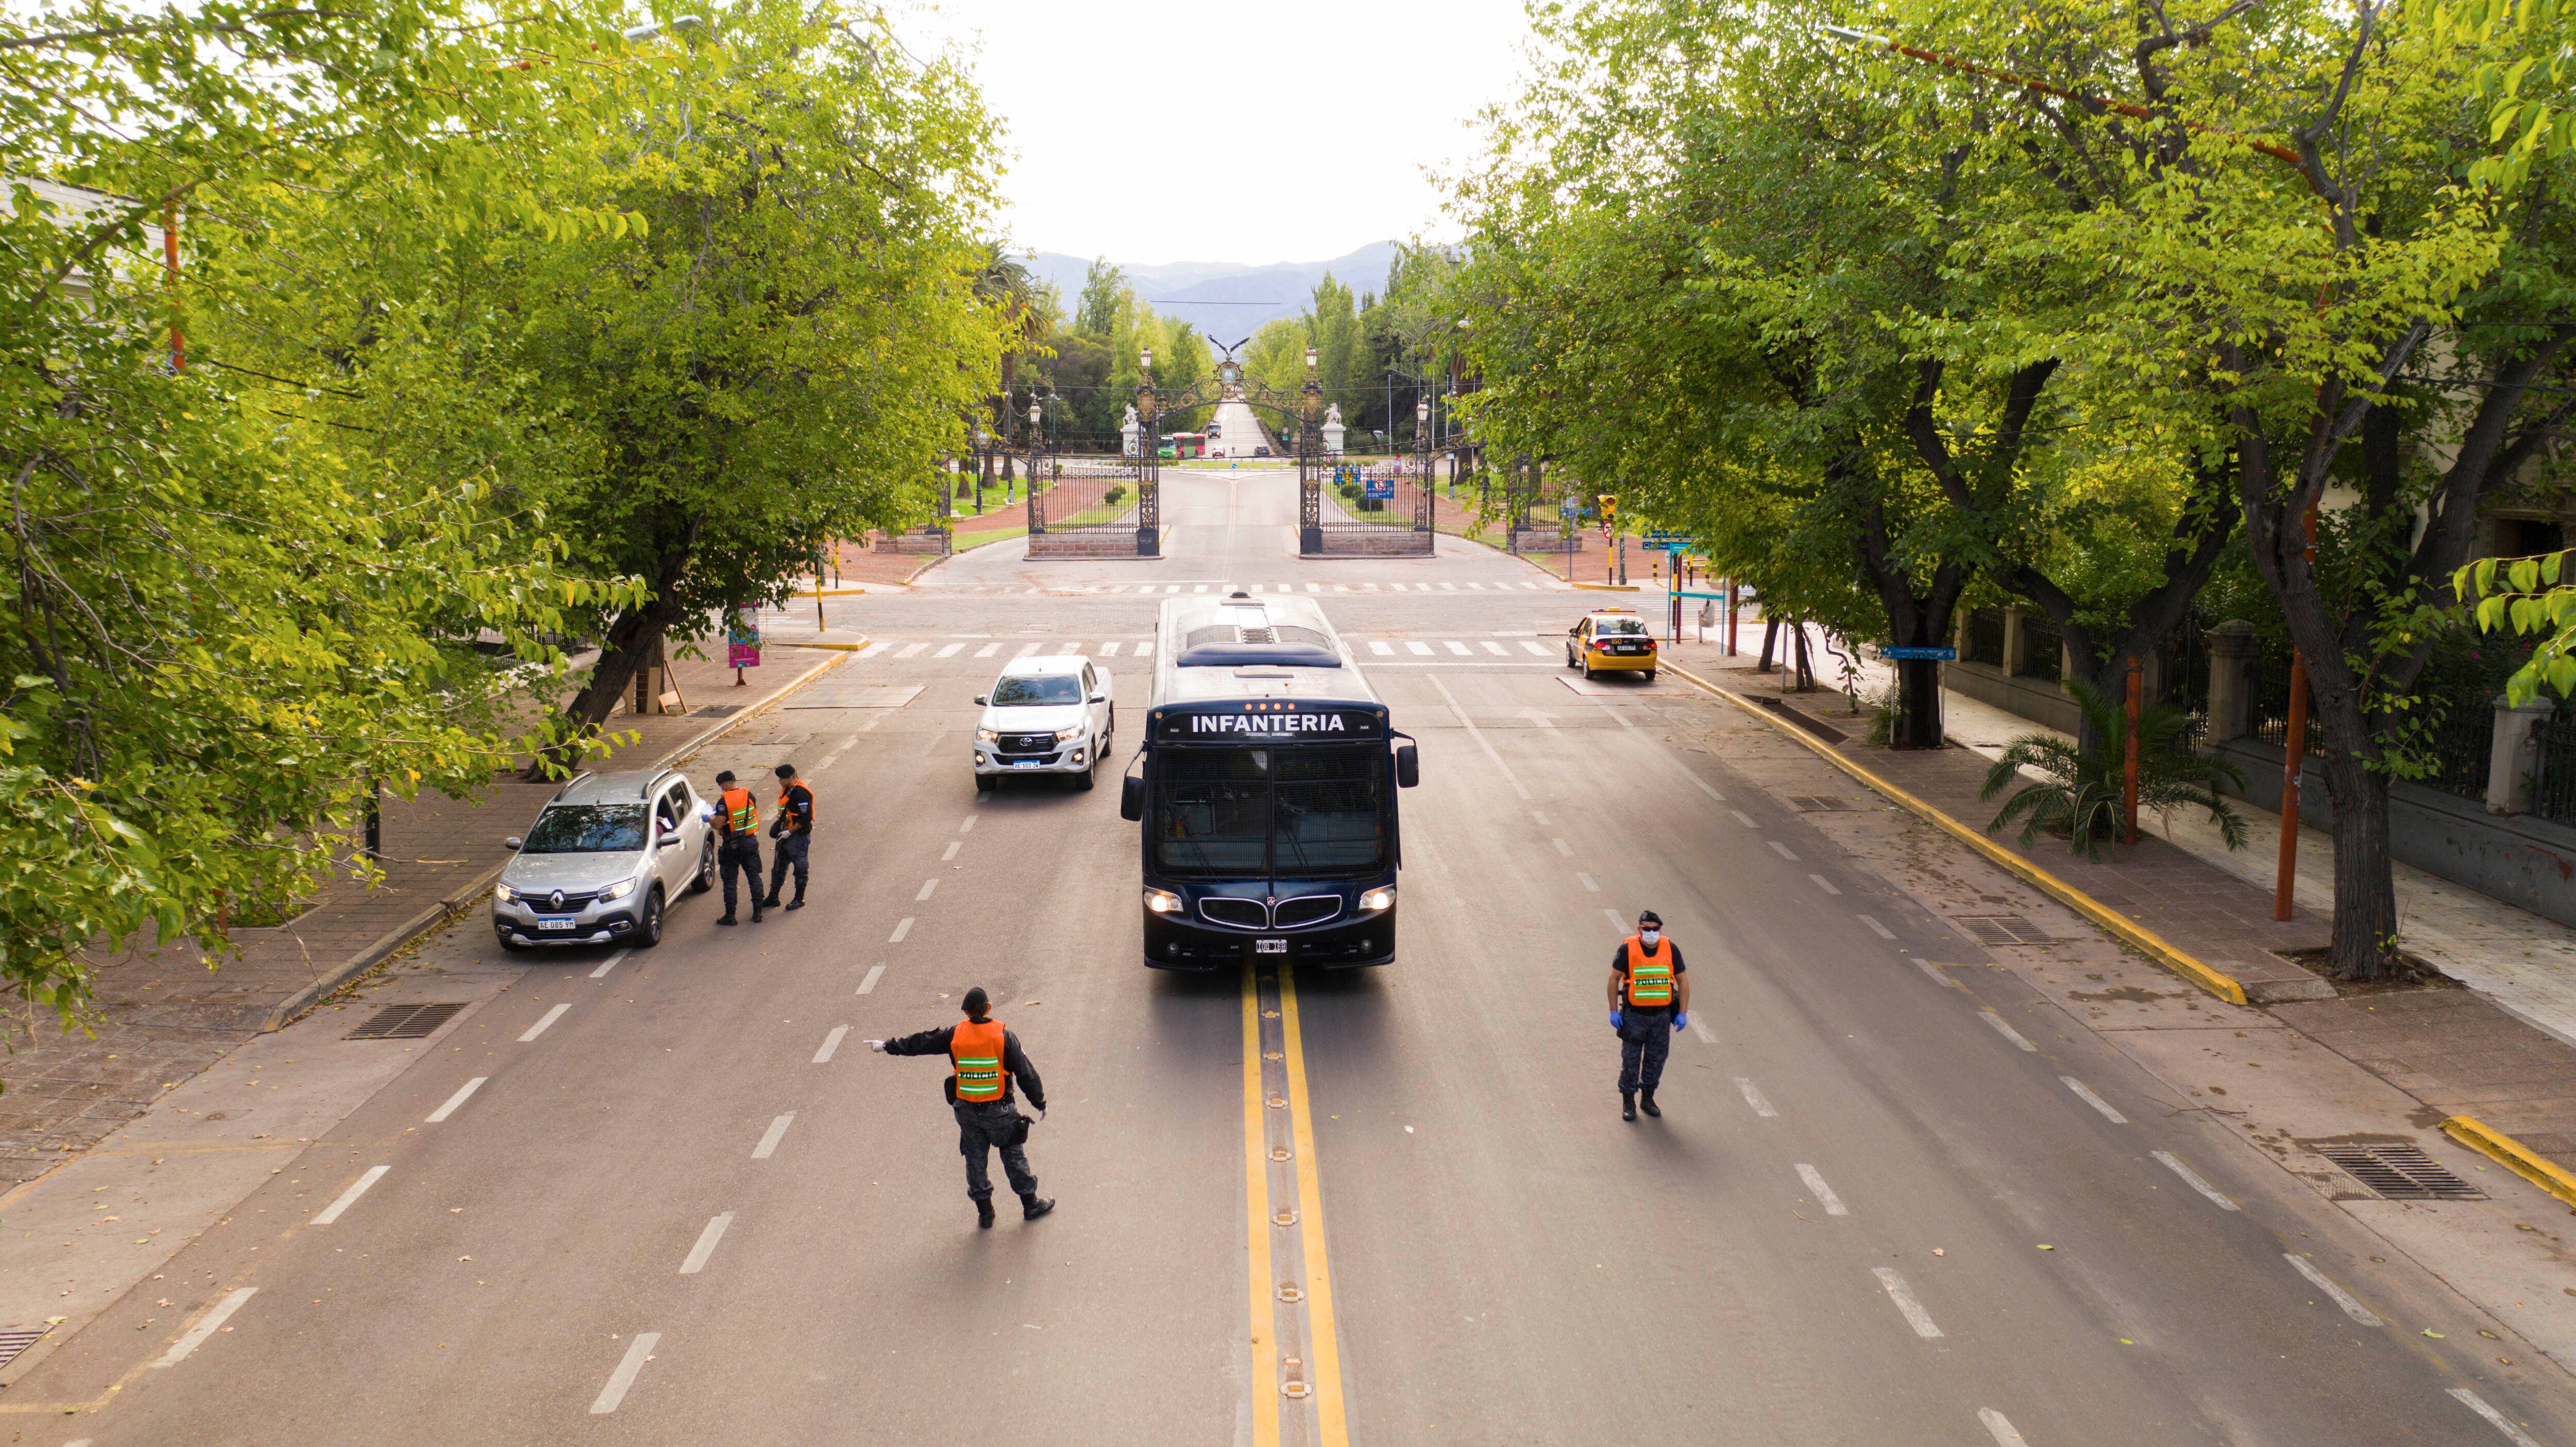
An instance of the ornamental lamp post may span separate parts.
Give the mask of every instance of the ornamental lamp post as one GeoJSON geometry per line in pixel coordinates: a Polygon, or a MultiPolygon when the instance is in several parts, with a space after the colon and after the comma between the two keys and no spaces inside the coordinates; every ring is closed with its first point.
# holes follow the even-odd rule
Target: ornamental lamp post
{"type": "Polygon", "coordinates": [[[1141,429],[1138,445],[1137,468],[1138,493],[1137,556],[1143,558],[1159,557],[1158,446],[1157,401],[1151,378],[1152,348],[1143,346],[1139,352],[1141,371],[1137,407],[1141,429]]]}
{"type": "Polygon", "coordinates": [[[1323,552],[1321,517],[1321,461],[1319,457],[1323,403],[1318,373],[1319,353],[1311,344],[1303,352],[1307,375],[1301,391],[1299,413],[1300,425],[1297,450],[1300,486],[1300,556],[1319,557],[1323,552]]]}
{"type": "Polygon", "coordinates": [[[1032,506],[1039,486],[1040,466],[1044,447],[1042,426],[1043,418],[1042,405],[1034,392],[1026,415],[1029,425],[1028,464],[1028,479],[1031,484],[1032,506]]]}
{"type": "Polygon", "coordinates": [[[974,485],[975,507],[978,516],[983,512],[984,504],[982,496],[986,473],[988,469],[987,450],[990,441],[989,434],[980,426],[975,430],[976,464],[974,485]]]}

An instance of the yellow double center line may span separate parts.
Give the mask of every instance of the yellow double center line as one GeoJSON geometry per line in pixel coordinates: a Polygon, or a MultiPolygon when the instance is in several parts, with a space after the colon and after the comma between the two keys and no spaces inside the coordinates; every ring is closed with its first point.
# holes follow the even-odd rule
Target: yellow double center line
{"type": "Polygon", "coordinates": [[[1245,970],[1242,991],[1252,1413],[1254,1447],[1279,1447],[1285,1425],[1296,1439],[1331,1447],[1347,1447],[1348,1437],[1315,1148],[1293,977],[1284,965],[1273,971],[1245,970]]]}

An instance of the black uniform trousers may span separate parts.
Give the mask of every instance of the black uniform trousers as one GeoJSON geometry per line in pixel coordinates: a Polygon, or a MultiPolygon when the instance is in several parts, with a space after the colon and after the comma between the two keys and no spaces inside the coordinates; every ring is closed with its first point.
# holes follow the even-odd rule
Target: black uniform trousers
{"type": "Polygon", "coordinates": [[[719,848],[719,860],[725,916],[730,918],[736,914],[737,894],[737,872],[747,877],[749,890],[756,910],[762,901],[761,856],[757,836],[747,833],[726,834],[719,848]]]}
{"type": "Polygon", "coordinates": [[[1669,1054],[1672,1014],[1671,1007],[1642,1008],[1631,1005],[1622,1010],[1621,1043],[1621,1068],[1617,1087],[1623,1095],[1642,1089],[1651,1091],[1658,1087],[1669,1054]]]}
{"type": "Polygon", "coordinates": [[[810,833],[790,832],[778,837],[775,844],[768,901],[774,906],[788,882],[788,875],[792,864],[795,899],[802,900],[807,888],[810,833]]]}
{"type": "Polygon", "coordinates": [[[953,1102],[953,1110],[961,1130],[960,1150],[963,1155],[970,1199],[980,1203],[989,1200],[994,1193],[988,1171],[990,1149],[997,1147],[1012,1191],[1024,1197],[1033,1195],[1038,1187],[1023,1146],[1012,1142],[1017,1133],[1018,1112],[1014,1101],[1002,1100],[981,1103],[953,1102]]]}

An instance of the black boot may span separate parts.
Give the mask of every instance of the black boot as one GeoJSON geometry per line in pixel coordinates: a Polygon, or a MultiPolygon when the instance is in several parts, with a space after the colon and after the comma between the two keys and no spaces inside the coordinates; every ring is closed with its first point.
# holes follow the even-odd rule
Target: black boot
{"type": "Polygon", "coordinates": [[[1047,1214],[1055,1208],[1056,1202],[1051,1198],[1039,1198],[1033,1192],[1020,1196],[1024,1209],[1024,1220],[1034,1220],[1047,1214]]]}
{"type": "Polygon", "coordinates": [[[780,908],[780,900],[776,892],[772,892],[765,900],[761,901],[759,907],[773,910],[780,908]]]}
{"type": "Polygon", "coordinates": [[[1660,1118],[1661,1112],[1656,1103],[1654,1089],[1650,1087],[1641,1090],[1639,1105],[1645,1114],[1651,1117],[1660,1118]]]}
{"type": "Polygon", "coordinates": [[[996,1214],[990,1198],[975,1201],[977,1210],[979,1229],[989,1229],[995,1224],[996,1214]]]}
{"type": "Polygon", "coordinates": [[[1634,1122],[1637,1118],[1636,1098],[1634,1092],[1621,1092],[1622,1104],[1622,1120],[1634,1122]]]}
{"type": "Polygon", "coordinates": [[[756,923],[762,922],[765,905],[763,901],[756,897],[752,901],[751,922],[756,923]]]}
{"type": "Polygon", "coordinates": [[[727,926],[733,926],[739,924],[735,914],[729,912],[714,922],[718,925],[727,926]]]}
{"type": "Polygon", "coordinates": [[[797,910],[805,907],[805,900],[801,888],[791,901],[784,908],[790,911],[797,910]]]}

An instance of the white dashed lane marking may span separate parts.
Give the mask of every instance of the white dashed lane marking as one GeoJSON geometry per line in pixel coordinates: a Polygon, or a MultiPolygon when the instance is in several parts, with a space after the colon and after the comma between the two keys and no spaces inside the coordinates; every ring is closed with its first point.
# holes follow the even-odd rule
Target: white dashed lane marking
{"type": "Polygon", "coordinates": [[[1896,938],[1895,934],[1883,924],[1870,915],[1862,914],[1855,916],[1881,938],[1892,941],[1896,938]]]}
{"type": "Polygon", "coordinates": [[[1812,1164],[1799,1163],[1794,1167],[1801,1180],[1829,1216],[1849,1216],[1849,1210],[1812,1164]]]}
{"type": "Polygon", "coordinates": [[[1880,1267],[1873,1270],[1883,1289],[1918,1336],[1927,1339],[1941,1338],[1943,1334],[1900,1274],[1891,1268],[1880,1267]]]}
{"type": "Polygon", "coordinates": [[[717,1214],[711,1219],[679,1268],[679,1274],[697,1274],[703,1270],[733,1219],[733,1212],[717,1214]]]}
{"type": "Polygon", "coordinates": [[[1979,1011],[1981,1017],[2005,1038],[2025,1052],[2035,1052],[2037,1047],[1992,1010],[1979,1011]]]}
{"type": "Polygon", "coordinates": [[[904,940],[915,921],[915,917],[903,917],[889,937],[889,943],[899,943],[904,940]]]}
{"type": "Polygon", "coordinates": [[[2385,1325],[2379,1317],[2305,1258],[2295,1253],[2284,1253],[2284,1257],[2304,1278],[2334,1301],[2350,1319],[2361,1325],[2375,1327],[2385,1325]]]}
{"type": "Polygon", "coordinates": [[[566,1013],[571,1009],[569,1001],[556,1004],[518,1039],[520,1043],[533,1042],[566,1013]]]}
{"type": "Polygon", "coordinates": [[[794,1118],[794,1112],[778,1115],[772,1122],[751,1155],[753,1159],[767,1159],[772,1157],[794,1118]]]}
{"type": "Polygon", "coordinates": [[[589,978],[596,979],[605,977],[611,970],[632,952],[627,949],[620,949],[612,954],[591,972],[589,978]]]}
{"type": "Polygon", "coordinates": [[[2451,1388],[2447,1394],[2472,1410],[2503,1434],[2514,1447],[2540,1447],[2539,1443],[2467,1387],[2451,1388]]]}
{"type": "Polygon", "coordinates": [[[313,1218],[311,1224],[317,1226],[329,1225],[336,1221],[391,1169],[389,1165],[378,1165],[367,1170],[327,1207],[313,1218]]]}
{"type": "Polygon", "coordinates": [[[885,972],[886,966],[881,963],[871,967],[858,987],[856,993],[862,995],[871,993],[885,972]]]}
{"type": "Polygon", "coordinates": [[[224,1322],[257,1292],[256,1286],[235,1289],[175,1342],[155,1364],[160,1367],[170,1367],[182,1361],[222,1326],[224,1322]]]}
{"type": "Polygon", "coordinates": [[[433,1113],[426,1117],[424,1123],[440,1123],[446,1120],[472,1096],[489,1077],[475,1077],[466,1082],[433,1113]]]}
{"type": "Polygon", "coordinates": [[[1998,1447],[2026,1447],[2025,1440],[2001,1412],[1991,1408],[1981,1408],[1978,1414],[1980,1422],[1990,1433],[1998,1447]]]}
{"type": "Polygon", "coordinates": [[[2223,1210],[2234,1212],[2240,1209],[2232,1199],[2219,1191],[2189,1166],[2171,1153],[2159,1150],[2152,1152],[2153,1156],[2182,1179],[2195,1191],[2223,1210]]]}
{"type": "Polygon", "coordinates": [[[2061,1081],[2081,1099],[2114,1124],[2128,1124],[2126,1117],[2077,1078],[2070,1076],[2061,1076],[2061,1081]]]}
{"type": "Polygon", "coordinates": [[[1734,1080],[1747,1103],[1759,1117],[1770,1118],[1776,1117],[1778,1113],[1757,1084],[1752,1079],[1739,1077],[1734,1080]]]}
{"type": "Polygon", "coordinates": [[[849,1025],[841,1025],[835,1027],[830,1031],[813,1057],[812,1063],[819,1064],[828,1063],[849,1031],[849,1025]]]}
{"type": "Polygon", "coordinates": [[[641,1368],[654,1352],[661,1334],[656,1331],[637,1335],[590,1409],[592,1414],[610,1414],[616,1410],[640,1373],[641,1368]]]}

